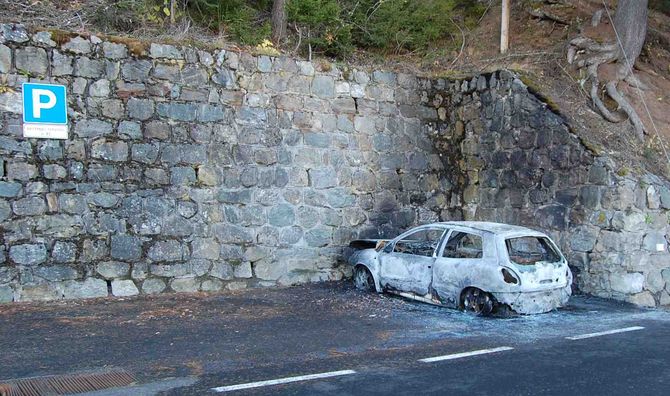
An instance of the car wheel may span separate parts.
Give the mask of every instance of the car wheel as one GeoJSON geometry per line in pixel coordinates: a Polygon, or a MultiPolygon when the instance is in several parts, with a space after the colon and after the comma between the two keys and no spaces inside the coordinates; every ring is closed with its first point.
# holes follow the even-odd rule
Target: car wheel
{"type": "Polygon", "coordinates": [[[355,268],[353,278],[354,283],[356,288],[360,290],[369,291],[375,291],[375,285],[373,276],[367,268],[361,265],[360,265],[355,268]]]}
{"type": "Polygon", "coordinates": [[[465,311],[469,311],[481,315],[486,316],[492,313],[494,306],[494,299],[490,294],[476,288],[469,288],[463,293],[462,304],[465,311]]]}

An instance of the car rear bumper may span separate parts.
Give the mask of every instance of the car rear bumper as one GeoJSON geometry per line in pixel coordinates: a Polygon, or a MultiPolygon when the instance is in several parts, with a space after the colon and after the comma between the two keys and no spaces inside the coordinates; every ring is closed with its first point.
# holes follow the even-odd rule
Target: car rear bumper
{"type": "Polygon", "coordinates": [[[548,312],[554,309],[564,306],[568,301],[572,293],[571,286],[569,282],[568,285],[564,287],[540,291],[528,292],[508,292],[492,293],[499,303],[507,304],[515,311],[522,314],[532,314],[548,312]]]}

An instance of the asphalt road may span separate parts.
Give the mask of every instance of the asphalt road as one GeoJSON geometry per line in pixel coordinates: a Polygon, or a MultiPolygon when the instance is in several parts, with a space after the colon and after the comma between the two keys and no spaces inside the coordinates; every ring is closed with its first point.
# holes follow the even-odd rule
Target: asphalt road
{"type": "Polygon", "coordinates": [[[165,296],[52,304],[18,304],[0,307],[0,380],[33,376],[74,373],[112,367],[129,370],[139,380],[137,386],[96,392],[89,395],[161,394],[168,395],[217,394],[213,389],[227,391],[219,394],[312,394],[515,394],[670,394],[670,311],[646,310],[602,299],[575,297],[565,309],[541,315],[506,318],[484,318],[392,297],[360,293],[347,284],[335,283],[280,289],[253,290],[217,295],[165,296]],[[437,357],[438,361],[420,361],[437,357]],[[231,390],[236,386],[250,389],[231,390]]]}

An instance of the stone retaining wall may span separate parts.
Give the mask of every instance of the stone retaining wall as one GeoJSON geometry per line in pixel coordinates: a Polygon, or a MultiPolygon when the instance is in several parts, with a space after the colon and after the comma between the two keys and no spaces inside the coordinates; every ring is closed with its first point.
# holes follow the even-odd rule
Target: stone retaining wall
{"type": "Polygon", "coordinates": [[[461,81],[449,82],[424,93],[433,104],[442,103],[441,113],[449,114],[443,120],[432,124],[432,134],[439,152],[457,152],[447,157],[449,169],[459,168],[461,203],[465,219],[498,221],[529,226],[548,232],[560,244],[576,276],[576,284],[581,291],[598,296],[620,299],[647,306],[670,304],[670,184],[652,173],[634,177],[626,167],[619,167],[609,158],[596,155],[586,148],[561,117],[548,108],[546,103],[531,93],[523,82],[513,74],[504,71],[461,81]]]}
{"type": "Polygon", "coordinates": [[[339,279],[349,273],[341,258],[350,239],[388,237],[417,224],[462,218],[500,221],[529,226],[551,233],[568,256],[581,291],[645,305],[670,304],[670,274],[670,193],[668,181],[650,174],[637,176],[588,150],[559,115],[555,114],[513,74],[505,71],[464,80],[427,79],[380,71],[368,72],[325,62],[315,63],[222,50],[209,51],[187,47],[48,32],[27,32],[19,25],[0,25],[0,298],[2,302],[200,290],[205,291],[339,279]],[[68,86],[71,134],[67,141],[23,139],[21,129],[21,82],[46,81],[68,86]]]}
{"type": "Polygon", "coordinates": [[[357,237],[391,236],[418,223],[436,221],[449,200],[450,188],[430,140],[422,131],[421,117],[435,117],[436,109],[417,105],[412,95],[417,81],[412,76],[341,68],[327,63],[320,64],[228,51],[207,51],[186,47],[40,32],[32,34],[17,25],[1,25],[0,44],[0,302],[183,291],[204,291],[341,279],[348,269],[340,264],[343,246],[357,237]],[[21,129],[20,98],[21,82],[43,81],[67,85],[71,132],[68,141],[23,139],[21,129]]]}

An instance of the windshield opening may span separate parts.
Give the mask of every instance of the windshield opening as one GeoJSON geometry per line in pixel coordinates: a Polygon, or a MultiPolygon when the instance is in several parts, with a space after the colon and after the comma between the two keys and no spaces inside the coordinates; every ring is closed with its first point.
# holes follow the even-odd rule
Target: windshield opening
{"type": "Polygon", "coordinates": [[[506,240],[507,249],[510,260],[519,265],[532,265],[538,262],[556,263],[561,261],[560,256],[548,239],[544,237],[532,237],[527,237],[511,238],[506,240]]]}

